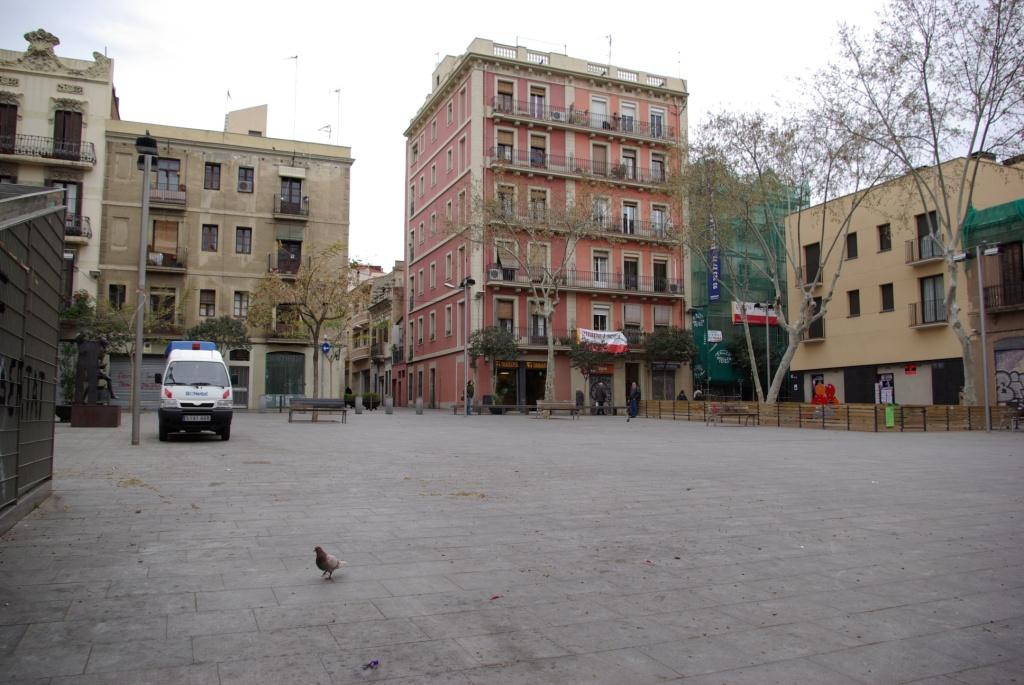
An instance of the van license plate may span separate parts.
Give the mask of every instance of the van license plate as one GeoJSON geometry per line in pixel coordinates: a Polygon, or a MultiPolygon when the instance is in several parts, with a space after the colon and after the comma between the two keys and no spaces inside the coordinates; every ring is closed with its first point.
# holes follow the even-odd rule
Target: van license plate
{"type": "Polygon", "coordinates": [[[208,415],[183,415],[182,420],[185,422],[209,422],[212,418],[208,415]]]}

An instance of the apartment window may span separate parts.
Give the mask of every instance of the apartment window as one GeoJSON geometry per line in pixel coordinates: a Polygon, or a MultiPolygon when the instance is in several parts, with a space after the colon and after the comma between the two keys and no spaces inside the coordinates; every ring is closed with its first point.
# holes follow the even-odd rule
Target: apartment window
{"type": "Polygon", "coordinates": [[[174,288],[156,287],[151,287],[149,296],[150,302],[150,310],[161,323],[170,324],[175,321],[176,305],[176,292],[174,288]]]}
{"type": "Polygon", "coordinates": [[[45,183],[50,187],[61,188],[64,190],[64,201],[66,208],[66,224],[70,226],[74,227],[76,222],[76,218],[82,215],[82,184],[78,182],[68,181],[56,180],[45,183]]]}
{"type": "Polygon", "coordinates": [[[432,290],[436,288],[436,262],[431,262],[429,268],[429,286],[432,290]]]}
{"type": "Polygon", "coordinates": [[[852,290],[847,292],[848,300],[848,317],[860,317],[860,299],[859,290],[852,290]]]}
{"type": "Polygon", "coordinates": [[[415,182],[409,186],[409,216],[412,217],[415,213],[415,182]]]}
{"type": "Polygon", "coordinates": [[[878,240],[878,251],[881,252],[889,251],[892,249],[891,228],[889,223],[877,226],[878,240]]]}
{"type": "Polygon", "coordinates": [[[254,168],[250,167],[240,167],[238,177],[238,192],[247,193],[252,193],[254,190],[254,168]]]}
{"type": "Polygon", "coordinates": [[[436,315],[433,311],[429,313],[429,339],[432,341],[436,340],[436,315]]]}
{"type": "Polygon", "coordinates": [[[532,167],[544,168],[547,164],[547,139],[541,135],[530,135],[530,163],[532,167]]]}
{"type": "Polygon", "coordinates": [[[528,244],[527,253],[527,268],[531,276],[535,280],[539,280],[549,267],[549,245],[545,243],[532,242],[528,244]]]}
{"type": "Polygon", "coordinates": [[[638,330],[642,324],[642,305],[638,303],[627,303],[623,305],[623,323],[627,326],[635,326],[638,330]]]}
{"type": "Polygon", "coordinates": [[[456,269],[457,271],[457,278],[460,282],[463,277],[463,272],[466,264],[465,257],[465,246],[461,246],[458,248],[456,269]]]}
{"type": "Polygon", "coordinates": [[[651,135],[657,137],[662,137],[666,134],[664,130],[665,124],[665,112],[661,108],[650,108],[650,121],[651,135]]]}
{"type": "Polygon", "coordinates": [[[668,215],[666,206],[654,205],[651,208],[651,230],[655,236],[663,237],[667,233],[668,227],[668,215]]]}
{"type": "Polygon", "coordinates": [[[946,320],[945,304],[944,279],[942,274],[920,279],[921,301],[921,322],[926,323],[942,322],[946,320]]]}
{"type": "Polygon", "coordinates": [[[635,131],[636,112],[636,105],[633,103],[621,103],[620,108],[620,127],[623,132],[631,132],[635,131]]]}
{"type": "Polygon", "coordinates": [[[927,213],[915,216],[921,259],[926,259],[941,256],[941,251],[940,246],[936,238],[938,229],[937,214],[934,210],[927,213]]]}
{"type": "Polygon", "coordinates": [[[655,292],[666,292],[668,289],[668,262],[664,259],[653,259],[652,264],[653,285],[655,292]]]}
{"type": "Polygon", "coordinates": [[[459,94],[459,115],[461,121],[467,117],[468,111],[466,105],[466,90],[462,89],[459,94]]]}
{"type": "Polygon", "coordinates": [[[497,140],[496,155],[499,160],[510,162],[514,161],[514,131],[500,130],[497,133],[497,140]]]}
{"type": "Polygon", "coordinates": [[[218,238],[219,228],[217,225],[205,224],[202,225],[201,246],[202,251],[207,252],[218,252],[218,238]]]}
{"type": "MultiPolygon", "coordinates": [[[[53,144],[54,156],[63,159],[79,159],[81,155],[82,126],[83,118],[81,112],[58,110],[54,112],[54,140],[53,144]]],[[[177,184],[173,187],[177,191],[177,184]]]]}
{"type": "MultiPolygon", "coordinates": [[[[811,339],[823,339],[825,336],[824,317],[821,317],[812,322],[807,333],[807,337],[811,339]]],[[[821,310],[822,302],[822,297],[817,297],[813,299],[814,304],[812,314],[816,314],[821,310]]]]}
{"type": "Polygon", "coordinates": [[[445,257],[445,280],[450,281],[452,277],[452,265],[453,261],[451,252],[448,252],[445,257]]]}
{"type": "Polygon", "coordinates": [[[421,268],[418,272],[417,280],[418,284],[418,288],[417,293],[422,294],[424,290],[424,272],[421,268]]]}
{"type": "Polygon", "coordinates": [[[542,86],[531,85],[529,89],[529,111],[531,116],[535,118],[545,118],[546,110],[546,89],[542,86]]]}
{"type": "Polygon", "coordinates": [[[592,212],[594,221],[602,228],[607,227],[611,221],[611,203],[608,197],[594,197],[592,204],[592,212]]]}
{"type": "Polygon", "coordinates": [[[108,303],[112,309],[119,310],[123,307],[126,301],[126,284],[108,284],[108,303]]]}
{"type": "Polygon", "coordinates": [[[436,164],[431,164],[430,173],[431,186],[434,187],[437,183],[437,179],[436,164]]]}
{"type": "Polygon", "coordinates": [[[497,83],[497,93],[494,106],[495,110],[505,113],[513,112],[514,108],[514,83],[512,82],[499,80],[497,83]]]}
{"type": "Polygon", "coordinates": [[[654,321],[654,328],[668,328],[671,324],[671,319],[672,307],[665,305],[656,305],[653,307],[654,321]]]}
{"type": "Polygon", "coordinates": [[[622,163],[619,172],[619,177],[629,180],[635,180],[637,177],[637,154],[636,150],[628,149],[622,149],[622,163]]]}
{"type": "Polygon", "coordinates": [[[593,272],[593,281],[595,287],[608,287],[609,281],[609,253],[605,251],[595,251],[592,256],[593,272]]]}
{"type": "Polygon", "coordinates": [[[418,194],[421,198],[424,194],[425,188],[425,178],[422,174],[419,178],[419,189],[418,194]]]}
{"type": "Polygon", "coordinates": [[[420,244],[425,243],[426,233],[424,229],[424,223],[420,221],[419,226],[418,235],[420,244]]]}
{"type": "Polygon", "coordinates": [[[280,189],[280,209],[281,213],[294,214],[303,214],[302,179],[298,178],[294,178],[282,177],[280,189]]]}
{"type": "Polygon", "coordinates": [[[529,191],[529,215],[532,220],[545,220],[547,212],[548,193],[546,189],[531,188],[529,191]]]}
{"type": "Polygon", "coordinates": [[[422,345],[423,341],[424,320],[422,316],[417,317],[417,343],[422,345]]]}
{"type": "Polygon", "coordinates": [[[467,165],[466,150],[466,138],[462,137],[459,141],[459,149],[460,169],[464,169],[467,165]]]}
{"type": "Polygon", "coordinates": [[[639,260],[634,257],[626,257],[623,261],[623,286],[627,289],[634,290],[638,289],[639,281],[639,260]]]}
{"type": "Polygon", "coordinates": [[[446,171],[451,172],[453,168],[453,152],[450,147],[446,152],[446,171]]]}
{"type": "Polygon", "coordinates": [[[652,153],[651,158],[651,170],[652,180],[662,182],[666,180],[666,169],[665,156],[660,153],[652,153]]]}
{"type": "Polygon", "coordinates": [[[17,115],[18,107],[14,104],[10,104],[0,103],[0,153],[9,154],[13,152],[17,129],[17,115]]]}
{"type": "Polygon", "coordinates": [[[252,250],[252,229],[247,227],[236,227],[235,254],[251,254],[252,250]]]}
{"type": "Polygon", "coordinates": [[[215,291],[211,289],[201,289],[199,296],[199,315],[205,317],[215,317],[215,291]]]}
{"type": "Polygon", "coordinates": [[[496,324],[498,327],[511,333],[514,332],[514,300],[498,300],[496,303],[496,316],[497,320],[496,324]]]}
{"type": "Polygon", "coordinates": [[[465,191],[460,191],[458,195],[458,215],[459,225],[465,225],[468,221],[468,216],[466,202],[466,195],[465,191]]]}
{"type": "Polygon", "coordinates": [[[631,235],[636,233],[636,227],[638,215],[638,204],[631,202],[623,202],[622,209],[622,233],[631,235]]]}
{"type": "Polygon", "coordinates": [[[161,220],[155,219],[153,222],[153,237],[151,245],[151,252],[160,254],[161,263],[176,259],[178,248],[178,221],[173,221],[161,220]]]}
{"type": "Polygon", "coordinates": [[[204,169],[204,189],[213,190],[220,190],[221,166],[219,163],[214,163],[206,162],[204,169]]]}
{"type": "Polygon", "coordinates": [[[806,284],[812,284],[820,282],[820,243],[814,243],[804,247],[804,268],[806,280],[806,284]]]}
{"type": "Polygon", "coordinates": [[[445,208],[445,212],[446,220],[450,223],[452,219],[452,204],[451,200],[447,200],[445,208]]]}
{"type": "Polygon", "coordinates": [[[180,160],[167,158],[158,158],[156,167],[157,179],[156,188],[160,190],[179,190],[180,186],[180,160]]]}
{"type": "Polygon", "coordinates": [[[546,343],[548,335],[547,324],[547,318],[542,314],[536,313],[531,316],[530,323],[530,342],[534,344],[539,344],[546,343]]]}
{"type": "Polygon", "coordinates": [[[431,213],[429,221],[430,223],[430,235],[436,235],[436,213],[431,213]]]}
{"type": "Polygon", "coordinates": [[[593,305],[592,312],[593,330],[604,331],[610,330],[610,307],[606,305],[593,305]]]}
{"type": "Polygon", "coordinates": [[[892,283],[880,285],[881,312],[885,312],[894,311],[894,291],[892,283]]]}
{"type": "Polygon", "coordinates": [[[450,337],[452,334],[452,305],[446,305],[444,312],[444,328],[446,337],[450,337]]]}
{"type": "Polygon", "coordinates": [[[858,254],[857,232],[852,232],[847,234],[846,239],[846,258],[849,260],[857,258],[858,254]]]}
{"type": "Polygon", "coordinates": [[[515,212],[515,187],[510,185],[499,185],[497,191],[497,197],[499,208],[502,214],[506,216],[514,216],[515,212]]]}
{"type": "Polygon", "coordinates": [[[592,173],[599,175],[608,175],[608,147],[605,145],[592,145],[592,173]]]}
{"type": "Polygon", "coordinates": [[[233,298],[233,315],[237,318],[243,318],[247,316],[249,307],[249,293],[244,291],[235,291],[233,298]]]}
{"type": "Polygon", "coordinates": [[[414,164],[418,161],[419,153],[419,145],[418,141],[413,141],[411,145],[410,155],[411,159],[411,163],[414,164]]]}

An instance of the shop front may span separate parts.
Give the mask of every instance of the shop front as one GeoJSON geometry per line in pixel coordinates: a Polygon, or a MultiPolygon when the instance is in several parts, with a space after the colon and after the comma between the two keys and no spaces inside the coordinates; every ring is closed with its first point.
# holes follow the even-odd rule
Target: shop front
{"type": "Polygon", "coordinates": [[[538,400],[543,399],[547,365],[546,361],[538,361],[496,360],[495,365],[495,386],[493,404],[534,406],[538,400]]]}

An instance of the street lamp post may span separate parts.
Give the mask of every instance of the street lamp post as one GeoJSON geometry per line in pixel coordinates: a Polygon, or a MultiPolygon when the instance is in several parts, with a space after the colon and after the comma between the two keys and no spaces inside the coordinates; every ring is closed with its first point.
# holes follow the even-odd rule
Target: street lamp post
{"type": "Polygon", "coordinates": [[[986,247],[982,252],[982,245],[978,244],[975,248],[975,254],[978,265],[978,286],[980,322],[981,348],[983,375],[983,385],[986,433],[991,431],[991,410],[989,402],[989,377],[986,326],[986,307],[983,280],[983,257],[1000,253],[998,245],[986,247]]]}
{"type": "Polygon", "coordinates": [[[146,236],[149,220],[150,188],[151,180],[152,160],[158,153],[157,140],[149,136],[147,130],[147,135],[136,138],[136,149],[140,156],[140,161],[143,172],[141,218],[139,240],[138,281],[137,290],[135,332],[135,343],[133,359],[133,381],[131,398],[132,424],[131,445],[140,445],[140,435],[142,372],[142,354],[144,342],[143,334],[145,302],[147,250],[146,236]]]}
{"type": "Polygon", "coordinates": [[[463,385],[465,405],[465,415],[469,416],[471,411],[470,406],[471,401],[467,393],[469,381],[469,339],[470,335],[469,331],[470,321],[470,290],[476,281],[467,275],[457,286],[446,282],[445,286],[454,289],[462,289],[464,293],[464,379],[463,385]]]}

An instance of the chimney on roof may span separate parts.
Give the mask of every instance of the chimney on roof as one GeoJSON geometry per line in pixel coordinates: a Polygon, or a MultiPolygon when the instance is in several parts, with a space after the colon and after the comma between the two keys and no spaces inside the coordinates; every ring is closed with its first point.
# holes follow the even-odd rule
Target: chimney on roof
{"type": "Polygon", "coordinates": [[[1002,164],[1005,166],[1014,166],[1019,164],[1024,163],[1024,154],[1018,154],[1007,158],[1003,160],[1002,164]]]}

